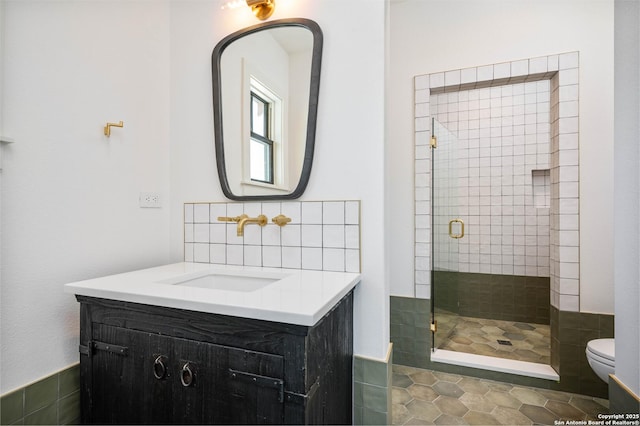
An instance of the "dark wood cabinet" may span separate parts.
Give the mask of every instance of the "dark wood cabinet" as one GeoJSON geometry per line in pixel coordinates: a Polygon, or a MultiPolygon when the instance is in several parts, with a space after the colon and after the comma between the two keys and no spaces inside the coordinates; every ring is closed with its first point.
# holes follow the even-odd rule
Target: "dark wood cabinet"
{"type": "Polygon", "coordinates": [[[82,423],[117,424],[350,424],[352,419],[352,322],[353,294],[349,293],[315,325],[310,327],[153,306],[81,296],[76,296],[81,305],[80,359],[82,423]]]}

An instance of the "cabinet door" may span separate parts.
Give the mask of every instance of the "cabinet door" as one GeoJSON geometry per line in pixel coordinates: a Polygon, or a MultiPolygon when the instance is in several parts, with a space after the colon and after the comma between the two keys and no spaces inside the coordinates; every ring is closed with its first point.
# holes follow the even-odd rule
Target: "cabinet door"
{"type": "Polygon", "coordinates": [[[177,377],[173,381],[173,422],[183,424],[197,423],[212,424],[282,424],[284,411],[283,394],[283,360],[281,356],[183,339],[151,336],[152,348],[155,341],[171,340],[171,342],[161,346],[173,345],[173,360],[170,364],[177,377]]]}
{"type": "Polygon", "coordinates": [[[217,423],[230,424],[282,424],[284,420],[284,364],[283,357],[279,356],[246,350],[232,348],[228,348],[221,354],[226,361],[227,379],[223,388],[218,389],[219,398],[224,399],[228,407],[222,418],[218,419],[217,423]]]}
{"type": "Polygon", "coordinates": [[[88,407],[83,407],[83,411],[88,408],[89,415],[85,417],[89,422],[99,424],[120,424],[124,423],[133,424],[146,423],[148,414],[146,409],[152,396],[146,390],[150,388],[150,381],[148,363],[148,337],[146,333],[134,332],[126,329],[98,324],[94,324],[92,331],[91,353],[90,358],[81,361],[91,363],[91,384],[88,407]]]}

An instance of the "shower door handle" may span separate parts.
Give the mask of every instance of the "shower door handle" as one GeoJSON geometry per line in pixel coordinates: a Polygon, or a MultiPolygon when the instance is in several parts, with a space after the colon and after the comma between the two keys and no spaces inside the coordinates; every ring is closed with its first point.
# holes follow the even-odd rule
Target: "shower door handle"
{"type": "Polygon", "coordinates": [[[464,237],[464,223],[462,219],[457,218],[449,221],[449,225],[448,232],[450,237],[455,239],[459,239],[464,237]],[[453,223],[460,223],[461,227],[460,233],[458,234],[454,234],[452,229],[453,225],[453,223]]]}

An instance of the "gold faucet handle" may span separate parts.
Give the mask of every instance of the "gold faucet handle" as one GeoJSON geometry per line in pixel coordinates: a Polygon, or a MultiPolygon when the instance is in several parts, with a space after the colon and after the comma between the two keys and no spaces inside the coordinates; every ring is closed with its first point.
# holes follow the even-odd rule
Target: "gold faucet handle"
{"type": "Polygon", "coordinates": [[[221,216],[217,218],[218,221],[229,222],[238,222],[244,218],[245,218],[249,217],[245,214],[242,215],[234,217],[229,217],[221,216]]]}
{"type": "Polygon", "coordinates": [[[255,217],[255,223],[256,223],[260,226],[266,226],[267,222],[268,224],[268,219],[264,214],[260,214],[256,219],[255,217]]]}
{"type": "Polygon", "coordinates": [[[286,225],[287,223],[291,222],[291,218],[287,217],[284,215],[281,214],[277,216],[273,218],[272,217],[272,222],[276,224],[281,227],[286,225]]]}

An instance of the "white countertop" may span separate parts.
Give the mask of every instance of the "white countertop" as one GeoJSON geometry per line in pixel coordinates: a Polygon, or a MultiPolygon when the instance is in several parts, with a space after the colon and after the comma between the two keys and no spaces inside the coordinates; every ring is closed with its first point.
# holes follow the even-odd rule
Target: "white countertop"
{"type": "Polygon", "coordinates": [[[318,321],[343,297],[360,282],[360,274],[336,272],[207,264],[184,262],[66,284],[64,288],[66,293],[159,306],[308,326],[312,326],[318,321]],[[270,284],[252,291],[233,291],[221,289],[211,289],[171,284],[171,282],[200,277],[209,274],[226,274],[277,279],[270,284]]]}

